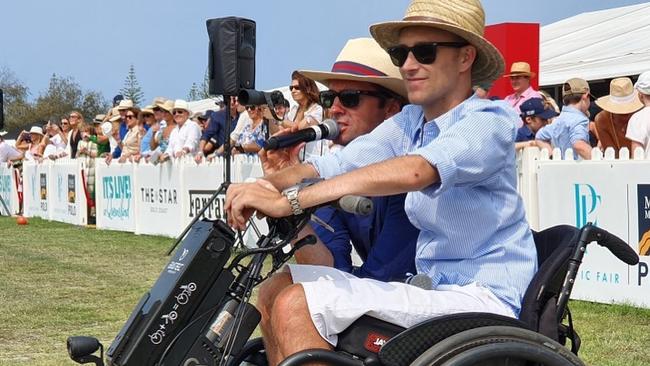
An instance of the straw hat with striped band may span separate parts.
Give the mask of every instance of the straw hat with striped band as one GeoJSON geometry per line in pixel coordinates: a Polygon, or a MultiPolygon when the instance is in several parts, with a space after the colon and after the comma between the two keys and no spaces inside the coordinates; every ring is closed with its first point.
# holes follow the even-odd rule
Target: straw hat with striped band
{"type": "Polygon", "coordinates": [[[339,54],[330,72],[301,70],[299,72],[306,77],[322,83],[328,86],[329,80],[347,80],[367,82],[379,85],[388,89],[407,99],[407,93],[405,85],[398,68],[393,65],[387,53],[371,38],[357,38],[348,41],[339,54]]]}
{"type": "Polygon", "coordinates": [[[395,21],[376,24],[370,27],[370,31],[374,39],[385,49],[398,44],[401,30],[408,27],[424,26],[444,30],[463,38],[477,49],[477,57],[472,67],[472,85],[479,85],[485,83],[491,83],[504,73],[505,66],[503,57],[494,45],[484,38],[485,13],[479,0],[412,0],[402,21],[395,21]]]}
{"type": "Polygon", "coordinates": [[[599,107],[611,113],[618,114],[630,114],[640,110],[644,106],[638,98],[638,93],[635,89],[630,78],[624,77],[622,78],[615,78],[610,83],[610,94],[606,96],[597,99],[595,102],[599,107]]]}

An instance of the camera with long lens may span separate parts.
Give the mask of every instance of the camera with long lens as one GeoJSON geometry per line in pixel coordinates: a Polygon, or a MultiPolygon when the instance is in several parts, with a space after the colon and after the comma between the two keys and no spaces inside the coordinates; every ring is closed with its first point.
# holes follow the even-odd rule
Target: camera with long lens
{"type": "Polygon", "coordinates": [[[265,92],[252,89],[242,89],[238,95],[238,100],[239,104],[244,105],[267,105],[274,119],[281,120],[275,113],[275,106],[284,104],[284,95],[279,91],[265,92]]]}

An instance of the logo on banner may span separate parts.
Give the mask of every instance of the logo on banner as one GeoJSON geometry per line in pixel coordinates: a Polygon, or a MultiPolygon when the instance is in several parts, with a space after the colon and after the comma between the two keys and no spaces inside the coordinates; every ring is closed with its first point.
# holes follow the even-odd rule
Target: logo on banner
{"type": "MultiPolygon", "coordinates": [[[[213,190],[189,190],[189,210],[188,217],[191,218],[195,217],[208,202],[212,196],[217,191],[213,190]]],[[[225,217],[223,210],[225,203],[225,195],[219,195],[209,206],[206,210],[203,216],[204,217],[211,220],[220,219],[225,217]]]]}
{"type": "Polygon", "coordinates": [[[143,187],[141,190],[141,202],[151,205],[150,210],[151,213],[167,213],[169,205],[178,205],[177,189],[171,188],[170,189],[164,188],[159,188],[143,187]]]}
{"type": "MultiPolygon", "coordinates": [[[[11,176],[9,175],[0,175],[0,197],[2,197],[3,201],[8,205],[10,200],[11,186],[11,176]]],[[[0,212],[4,212],[3,211],[5,207],[4,205],[0,207],[0,212]]],[[[6,212],[7,216],[8,215],[12,214],[10,212],[6,212]]]]}
{"type": "Polygon", "coordinates": [[[637,196],[638,218],[638,235],[639,245],[638,251],[639,255],[646,256],[650,255],[650,184],[639,184],[637,187],[637,196]]]}
{"type": "Polygon", "coordinates": [[[41,210],[46,211],[47,211],[47,174],[43,173],[40,173],[40,188],[41,210]]]}
{"type": "Polygon", "coordinates": [[[594,226],[598,224],[598,209],[602,201],[601,195],[599,195],[594,187],[590,184],[574,184],[575,200],[576,227],[581,228],[589,222],[593,222],[594,226]]]}
{"type": "Polygon", "coordinates": [[[107,176],[102,178],[103,196],[103,201],[105,202],[105,206],[103,210],[103,215],[110,219],[120,219],[122,220],[130,218],[130,206],[132,195],[132,185],[131,176],[126,175],[124,176],[107,176]]]}
{"type": "Polygon", "coordinates": [[[68,210],[68,214],[73,215],[71,216],[76,216],[76,204],[75,206],[76,198],[76,183],[75,178],[76,178],[74,174],[68,174],[67,179],[67,194],[68,210]]]}

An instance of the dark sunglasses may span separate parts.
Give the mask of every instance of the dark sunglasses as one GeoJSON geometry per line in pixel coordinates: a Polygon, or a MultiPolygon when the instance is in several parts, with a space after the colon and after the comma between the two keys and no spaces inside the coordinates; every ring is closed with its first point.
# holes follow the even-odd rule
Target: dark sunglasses
{"type": "Polygon", "coordinates": [[[248,110],[256,110],[258,107],[255,105],[249,105],[245,107],[247,111],[248,110]]]}
{"type": "Polygon", "coordinates": [[[388,98],[388,94],[378,91],[352,90],[344,90],[337,92],[332,90],[320,91],[320,99],[321,105],[325,108],[331,108],[334,103],[335,98],[338,97],[341,104],[347,108],[354,108],[358,106],[360,102],[360,96],[363,95],[375,97],[384,100],[388,98]]]}
{"type": "Polygon", "coordinates": [[[289,90],[291,91],[295,90],[300,91],[300,87],[298,86],[291,85],[290,87],[289,85],[289,90]]]}
{"type": "Polygon", "coordinates": [[[461,48],[470,44],[466,42],[433,42],[431,43],[420,43],[410,47],[404,45],[400,45],[388,48],[387,51],[393,64],[399,67],[403,66],[410,52],[412,52],[416,60],[421,64],[431,64],[436,61],[437,47],[444,47],[461,48]]]}
{"type": "Polygon", "coordinates": [[[158,112],[162,111],[162,109],[158,107],[154,107],[153,110],[154,112],[158,112]]]}
{"type": "Polygon", "coordinates": [[[127,114],[125,117],[127,119],[136,119],[137,117],[135,115],[131,114],[132,115],[127,114]]]}
{"type": "Polygon", "coordinates": [[[142,118],[153,117],[154,117],[154,115],[149,113],[145,113],[141,115],[144,117],[142,118]]]}
{"type": "Polygon", "coordinates": [[[180,115],[186,113],[186,111],[182,110],[174,110],[173,113],[175,115],[180,115]]]}

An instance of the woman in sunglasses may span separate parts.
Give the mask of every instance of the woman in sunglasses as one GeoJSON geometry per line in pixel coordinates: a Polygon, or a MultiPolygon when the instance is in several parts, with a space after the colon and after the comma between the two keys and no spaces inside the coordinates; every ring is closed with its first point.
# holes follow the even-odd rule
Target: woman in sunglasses
{"type": "MultiPolygon", "coordinates": [[[[290,128],[296,125],[301,129],[322,123],[323,117],[323,108],[318,104],[319,100],[319,90],[314,81],[304,76],[297,71],[294,71],[291,76],[292,80],[289,87],[292,97],[297,104],[292,106],[286,115],[281,127],[290,128]]],[[[307,157],[324,155],[329,149],[329,145],[325,142],[321,141],[315,141],[306,144],[305,148],[300,153],[300,159],[304,161],[307,157]]]]}
{"type": "Polygon", "coordinates": [[[138,116],[140,113],[140,108],[133,107],[126,110],[125,120],[127,125],[128,131],[123,140],[122,141],[122,153],[119,159],[120,164],[131,158],[139,158],[140,146],[142,135],[141,129],[138,125],[138,116]]]}
{"type": "Polygon", "coordinates": [[[236,136],[231,135],[234,141],[232,151],[232,155],[241,153],[256,154],[262,149],[264,142],[269,137],[268,128],[268,121],[263,116],[261,106],[249,105],[245,107],[249,117],[250,118],[243,120],[245,124],[241,132],[236,136]]]}

